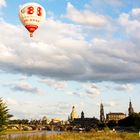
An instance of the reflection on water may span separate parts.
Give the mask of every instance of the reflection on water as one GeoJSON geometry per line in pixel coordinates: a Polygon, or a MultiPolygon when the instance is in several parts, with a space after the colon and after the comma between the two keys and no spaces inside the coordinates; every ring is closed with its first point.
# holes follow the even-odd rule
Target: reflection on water
{"type": "Polygon", "coordinates": [[[25,136],[27,137],[30,136],[37,136],[35,135],[39,136],[44,135],[59,134],[63,132],[55,131],[36,131],[34,132],[27,132],[15,133],[11,133],[6,135],[0,136],[0,140],[3,139],[9,138],[7,139],[13,138],[25,136]]]}

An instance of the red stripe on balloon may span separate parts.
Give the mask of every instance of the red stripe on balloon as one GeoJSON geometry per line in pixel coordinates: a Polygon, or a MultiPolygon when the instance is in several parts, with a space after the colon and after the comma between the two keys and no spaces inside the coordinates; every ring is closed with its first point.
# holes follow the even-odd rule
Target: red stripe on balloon
{"type": "Polygon", "coordinates": [[[39,27],[36,25],[27,25],[25,26],[28,31],[32,33],[39,27]]]}

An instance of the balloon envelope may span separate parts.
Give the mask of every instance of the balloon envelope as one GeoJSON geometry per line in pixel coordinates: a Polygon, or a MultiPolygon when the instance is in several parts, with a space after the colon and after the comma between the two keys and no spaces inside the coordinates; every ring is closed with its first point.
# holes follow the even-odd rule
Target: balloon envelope
{"type": "Polygon", "coordinates": [[[45,14],[46,16],[45,10],[40,4],[36,3],[27,3],[25,4],[21,6],[20,5],[19,12],[19,17],[22,23],[30,33],[30,37],[32,37],[33,32],[37,29],[41,22],[45,19],[45,14]]]}

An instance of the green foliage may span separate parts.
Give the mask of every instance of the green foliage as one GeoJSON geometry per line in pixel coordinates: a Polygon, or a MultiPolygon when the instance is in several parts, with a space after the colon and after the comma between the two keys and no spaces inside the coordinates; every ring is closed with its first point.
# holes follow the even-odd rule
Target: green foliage
{"type": "Polygon", "coordinates": [[[3,131],[8,123],[9,118],[13,116],[8,113],[9,110],[8,110],[6,105],[0,97],[0,132],[3,131]]]}

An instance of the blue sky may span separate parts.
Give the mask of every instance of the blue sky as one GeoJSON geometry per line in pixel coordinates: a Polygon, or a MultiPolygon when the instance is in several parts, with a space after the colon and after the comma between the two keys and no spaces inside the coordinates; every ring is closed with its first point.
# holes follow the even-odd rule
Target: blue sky
{"type": "Polygon", "coordinates": [[[4,99],[15,118],[20,118],[37,119],[45,116],[50,119],[53,118],[67,119],[73,105],[76,106],[76,110],[79,116],[82,111],[84,111],[86,117],[95,117],[99,118],[99,106],[101,102],[104,104],[105,113],[114,112],[123,112],[127,114],[129,101],[131,99],[135,111],[139,113],[140,85],[140,62],[139,58],[140,54],[139,48],[140,40],[140,4],[139,0],[83,0],[20,0],[16,1],[6,0],[0,0],[0,96],[4,99]],[[18,14],[19,6],[29,2],[35,2],[40,4],[46,9],[46,18],[37,31],[35,31],[33,38],[30,38],[28,33],[18,18],[18,14]]]}

